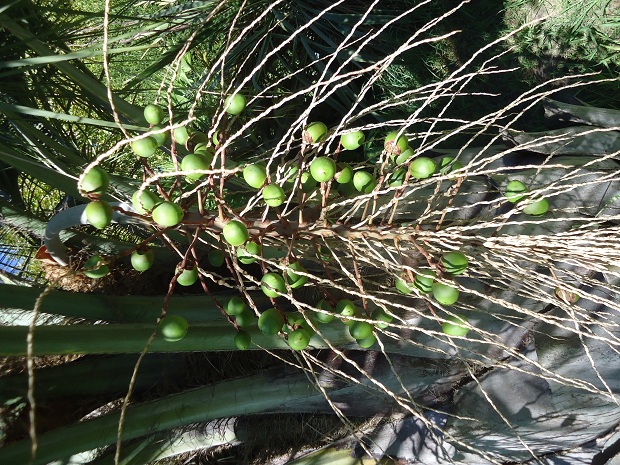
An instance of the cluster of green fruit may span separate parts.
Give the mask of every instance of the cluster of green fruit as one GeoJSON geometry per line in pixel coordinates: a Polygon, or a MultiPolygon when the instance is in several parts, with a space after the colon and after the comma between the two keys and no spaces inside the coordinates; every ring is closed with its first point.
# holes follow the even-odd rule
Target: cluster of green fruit
{"type": "MultiPolygon", "coordinates": [[[[520,202],[528,197],[529,189],[523,182],[516,180],[512,180],[507,183],[504,194],[507,200],[512,203],[516,203],[520,202]]],[[[528,204],[523,208],[523,212],[530,215],[537,216],[542,215],[548,211],[551,206],[547,198],[542,198],[538,200],[528,204]]]]}

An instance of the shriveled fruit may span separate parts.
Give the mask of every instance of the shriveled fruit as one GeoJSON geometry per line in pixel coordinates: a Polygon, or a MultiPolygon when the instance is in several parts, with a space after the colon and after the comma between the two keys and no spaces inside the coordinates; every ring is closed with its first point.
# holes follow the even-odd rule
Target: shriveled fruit
{"type": "Polygon", "coordinates": [[[409,171],[412,176],[417,179],[425,179],[433,175],[436,169],[436,164],[431,158],[427,157],[418,157],[412,161],[409,167],[409,171]]]}
{"type": "Polygon", "coordinates": [[[364,339],[372,334],[374,329],[373,325],[365,321],[353,321],[349,326],[349,332],[351,336],[355,339],[364,339]]]}
{"type": "Polygon", "coordinates": [[[240,350],[246,350],[250,347],[251,343],[251,336],[248,332],[244,330],[239,330],[236,334],[234,338],[234,343],[236,348],[240,350]]]}
{"type": "Polygon", "coordinates": [[[560,287],[556,287],[554,291],[557,298],[568,304],[572,305],[579,301],[580,297],[579,295],[566,289],[560,287]]]}
{"type": "Polygon", "coordinates": [[[338,170],[333,178],[340,184],[346,184],[352,181],[354,172],[351,166],[347,163],[341,163],[343,162],[337,164],[338,170]]]}
{"type": "Polygon", "coordinates": [[[144,215],[148,212],[152,211],[156,204],[161,200],[156,194],[146,189],[138,196],[140,191],[135,191],[132,197],[132,205],[135,211],[140,214],[144,215]]]}
{"type": "Polygon", "coordinates": [[[376,337],[373,332],[370,335],[365,338],[361,339],[357,339],[356,341],[359,346],[364,349],[367,349],[373,346],[376,342],[376,337]]]}
{"type": "Polygon", "coordinates": [[[307,276],[301,274],[295,273],[298,271],[306,272],[306,269],[297,261],[292,263],[288,266],[287,275],[287,279],[290,287],[294,289],[305,285],[308,280],[307,276]]]}
{"type": "Polygon", "coordinates": [[[468,260],[466,256],[462,253],[457,251],[451,251],[443,254],[441,258],[441,262],[446,272],[452,275],[458,275],[463,273],[466,269],[468,265],[468,260]]]}
{"type": "Polygon", "coordinates": [[[469,328],[467,326],[468,320],[462,315],[452,315],[447,317],[445,322],[442,325],[442,329],[445,334],[452,336],[459,336],[463,337],[469,332],[469,328]]]}
{"type": "Polygon", "coordinates": [[[509,202],[514,203],[518,202],[526,196],[529,190],[526,185],[522,182],[517,180],[512,180],[507,183],[504,195],[509,202]]]}
{"type": "Polygon", "coordinates": [[[432,286],[432,292],[434,297],[440,304],[448,306],[454,304],[458,300],[459,294],[459,290],[452,286],[441,282],[435,281],[432,286]]]}
{"type": "Polygon", "coordinates": [[[528,205],[524,207],[523,212],[529,215],[538,216],[542,215],[548,211],[550,207],[550,203],[545,197],[539,200],[528,205]]]}
{"type": "Polygon", "coordinates": [[[273,207],[277,207],[283,204],[286,199],[286,195],[283,189],[279,185],[275,184],[269,184],[263,188],[262,195],[264,200],[267,205],[273,207]]]}
{"type": "Polygon", "coordinates": [[[309,343],[311,336],[305,328],[298,328],[289,334],[287,341],[291,349],[299,351],[306,349],[309,343]]]}
{"type": "Polygon", "coordinates": [[[85,216],[89,223],[98,229],[103,229],[108,226],[111,222],[113,214],[113,210],[108,202],[101,200],[95,200],[86,205],[85,210],[85,216]]]}
{"type": "Polygon", "coordinates": [[[139,249],[132,252],[131,259],[131,263],[133,268],[137,271],[142,272],[148,270],[152,265],[154,263],[155,255],[152,249],[149,248],[144,250],[139,249]]]}
{"type": "Polygon", "coordinates": [[[237,115],[241,113],[244,109],[246,107],[247,101],[244,95],[240,94],[234,94],[226,97],[224,104],[224,110],[228,113],[232,115],[237,115]]]}
{"type": "Polygon", "coordinates": [[[144,109],[144,114],[145,120],[149,123],[153,125],[158,125],[163,121],[165,114],[163,109],[159,105],[153,104],[148,104],[144,109]]]}
{"type": "Polygon", "coordinates": [[[148,136],[131,142],[131,148],[135,154],[139,157],[146,158],[151,157],[156,151],[158,147],[157,141],[153,136],[148,136]]]}
{"type": "Polygon", "coordinates": [[[251,254],[256,255],[260,255],[262,249],[261,245],[257,243],[252,241],[247,241],[243,246],[239,246],[236,250],[237,258],[241,263],[246,264],[252,264],[257,260],[251,254]]]}
{"type": "Polygon", "coordinates": [[[316,304],[316,308],[324,310],[329,313],[316,312],[315,315],[316,320],[320,323],[326,324],[332,322],[335,317],[333,313],[334,309],[323,299],[322,299],[316,304]]]}
{"type": "Polygon", "coordinates": [[[235,322],[238,326],[243,327],[248,327],[253,325],[255,320],[255,315],[251,309],[247,308],[244,311],[237,315],[235,315],[235,322]]]}
{"type": "Polygon", "coordinates": [[[161,227],[170,227],[175,226],[181,222],[185,213],[178,204],[169,201],[165,201],[160,203],[153,209],[152,214],[153,221],[161,227]]]}
{"type": "Polygon", "coordinates": [[[273,298],[277,297],[279,293],[286,293],[286,287],[284,279],[280,274],[273,272],[269,272],[264,275],[261,280],[261,288],[266,296],[273,298]]]}
{"type": "Polygon", "coordinates": [[[375,321],[374,325],[379,328],[383,329],[387,328],[392,321],[393,321],[393,317],[385,312],[381,307],[378,307],[373,310],[371,314],[371,318],[375,321]]]}
{"type": "Polygon", "coordinates": [[[94,166],[84,176],[80,185],[80,189],[90,194],[101,195],[106,191],[109,185],[109,177],[107,172],[102,168],[98,166],[94,166]]]}
{"type": "Polygon", "coordinates": [[[209,251],[208,256],[208,260],[211,265],[217,268],[221,267],[224,264],[225,260],[225,256],[223,252],[221,250],[217,249],[213,249],[209,251]]]}
{"type": "Polygon", "coordinates": [[[248,307],[245,301],[241,297],[235,296],[229,300],[224,308],[227,314],[236,316],[242,314],[248,307]]]}
{"type": "Polygon", "coordinates": [[[102,257],[99,255],[93,255],[85,262],[82,268],[83,273],[88,277],[95,279],[101,278],[107,275],[110,271],[108,266],[102,263],[102,257]]]}
{"type": "Polygon", "coordinates": [[[243,171],[243,177],[246,183],[252,187],[258,189],[262,187],[267,177],[266,172],[266,167],[261,164],[250,164],[245,167],[243,171]]]}
{"type": "Polygon", "coordinates": [[[363,144],[365,140],[365,134],[360,130],[349,132],[342,135],[340,141],[341,145],[347,150],[355,150],[363,144]]]}
{"type": "Polygon", "coordinates": [[[310,167],[310,172],[313,178],[318,182],[327,182],[333,178],[336,173],[337,169],[336,164],[334,160],[328,157],[321,156],[316,158],[311,162],[310,167]]]}
{"type": "Polygon", "coordinates": [[[362,193],[367,194],[373,191],[375,187],[377,182],[375,178],[372,174],[365,171],[356,171],[353,177],[353,183],[357,191],[362,193]]]}
{"type": "Polygon", "coordinates": [[[231,220],[224,226],[223,231],[223,237],[229,244],[233,246],[237,246],[241,245],[246,242],[249,238],[249,233],[246,226],[241,222],[237,220],[231,220]]]}
{"type": "Polygon", "coordinates": [[[191,268],[183,270],[177,279],[177,283],[183,286],[191,286],[197,281],[198,277],[198,270],[195,264],[191,268]]]}
{"type": "Polygon", "coordinates": [[[311,122],[305,129],[302,136],[305,143],[310,144],[322,142],[326,138],[328,130],[327,126],[321,122],[311,122]]]}
{"type": "MultiPolygon", "coordinates": [[[[353,316],[354,317],[359,317],[361,314],[360,310],[351,300],[347,299],[343,299],[336,303],[335,311],[341,315],[347,317],[353,316]]],[[[350,320],[346,318],[342,318],[342,322],[347,325],[352,324],[354,320],[350,320]]]]}
{"type": "Polygon", "coordinates": [[[211,162],[206,156],[199,154],[188,154],[182,159],[181,166],[181,170],[189,172],[184,175],[190,180],[198,180],[206,175],[202,173],[191,172],[197,170],[206,170],[210,169],[211,162]]]}
{"type": "Polygon", "coordinates": [[[407,138],[403,133],[398,137],[399,131],[391,131],[386,135],[384,145],[385,151],[391,154],[397,155],[404,151],[408,148],[409,143],[407,138]]]}
{"type": "Polygon", "coordinates": [[[421,272],[415,275],[414,285],[421,293],[426,294],[430,293],[432,290],[432,286],[437,274],[430,270],[421,270],[421,272]]]}
{"type": "Polygon", "coordinates": [[[178,315],[167,315],[161,319],[158,329],[159,334],[168,342],[176,342],[184,338],[187,334],[189,325],[186,319],[178,315]]]}
{"type": "Polygon", "coordinates": [[[282,314],[277,308],[271,308],[266,310],[259,316],[258,321],[258,326],[261,332],[266,335],[274,335],[278,333],[281,329],[284,324],[284,318],[282,314]]]}

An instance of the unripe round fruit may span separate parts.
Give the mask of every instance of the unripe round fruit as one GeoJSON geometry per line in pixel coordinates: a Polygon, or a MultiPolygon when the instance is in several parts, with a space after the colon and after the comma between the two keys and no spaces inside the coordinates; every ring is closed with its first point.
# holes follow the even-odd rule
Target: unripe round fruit
{"type": "Polygon", "coordinates": [[[321,122],[313,122],[308,125],[303,132],[302,137],[304,142],[308,144],[318,143],[323,141],[326,138],[328,130],[327,126],[321,122]]]}
{"type": "Polygon", "coordinates": [[[240,297],[234,295],[227,303],[224,309],[227,314],[237,316],[242,314],[248,307],[245,301],[240,297]]]}
{"type": "Polygon", "coordinates": [[[209,251],[208,256],[208,260],[211,265],[217,268],[221,267],[224,264],[225,260],[225,256],[223,252],[221,250],[217,249],[213,249],[209,251]]]}
{"type": "Polygon", "coordinates": [[[188,269],[184,269],[178,277],[177,279],[177,283],[183,286],[191,286],[197,281],[198,277],[198,270],[196,264],[192,268],[188,269]]]}
{"type": "Polygon", "coordinates": [[[336,173],[337,169],[336,164],[334,160],[328,157],[321,156],[316,158],[311,162],[310,167],[310,172],[313,178],[318,182],[327,182],[333,178],[336,173]]]}
{"type": "Polygon", "coordinates": [[[452,251],[444,254],[441,258],[441,262],[446,272],[452,275],[458,275],[463,273],[466,269],[468,265],[468,260],[466,256],[460,252],[456,251],[452,251]]]}
{"type": "Polygon", "coordinates": [[[252,187],[258,189],[262,187],[267,177],[266,172],[266,167],[261,164],[250,164],[245,167],[243,171],[243,177],[246,183],[252,187]]]}
{"type": "Polygon", "coordinates": [[[396,169],[392,174],[389,180],[389,186],[392,187],[402,186],[406,177],[407,172],[406,168],[401,167],[401,168],[396,169]]]}
{"type": "Polygon", "coordinates": [[[433,271],[429,270],[422,270],[421,272],[415,275],[414,286],[423,294],[427,294],[432,292],[432,286],[436,277],[436,275],[433,271]]]}
{"type": "Polygon", "coordinates": [[[147,158],[152,156],[156,151],[158,147],[157,140],[151,136],[147,136],[147,137],[140,139],[131,142],[131,148],[135,154],[139,157],[147,158]]]}
{"type": "Polygon", "coordinates": [[[136,212],[143,215],[152,210],[155,206],[161,199],[157,195],[152,192],[148,190],[143,191],[139,198],[138,197],[139,190],[134,192],[132,196],[132,206],[136,212]]]}
{"type": "Polygon", "coordinates": [[[365,142],[365,137],[364,133],[360,130],[346,133],[341,136],[340,142],[344,149],[349,150],[354,150],[361,146],[365,142]]]}
{"type": "Polygon", "coordinates": [[[316,308],[324,310],[330,312],[330,313],[315,312],[315,319],[320,323],[327,324],[334,320],[335,316],[333,315],[334,310],[323,298],[316,304],[316,308]]]}
{"type": "Polygon", "coordinates": [[[367,194],[373,191],[376,185],[376,180],[373,175],[365,171],[356,171],[353,177],[353,183],[357,191],[363,194],[367,194]]]}
{"type": "Polygon", "coordinates": [[[158,327],[158,331],[165,340],[169,342],[175,342],[184,338],[188,330],[188,323],[186,319],[178,315],[167,315],[161,319],[158,327]]]}
{"type": "Polygon", "coordinates": [[[229,244],[233,246],[237,246],[241,245],[246,242],[249,238],[249,234],[246,226],[241,222],[237,220],[231,220],[224,226],[223,231],[223,237],[229,244]]]}
{"type": "Polygon", "coordinates": [[[152,125],[156,125],[160,124],[163,120],[165,115],[164,109],[157,105],[153,104],[148,104],[144,109],[144,117],[146,121],[152,125]]]}
{"type": "Polygon", "coordinates": [[[145,250],[136,250],[132,252],[131,259],[131,264],[133,268],[137,271],[142,272],[147,270],[151,267],[154,262],[155,256],[153,250],[149,248],[145,250]]]}
{"type": "Polygon", "coordinates": [[[468,322],[466,318],[462,315],[457,315],[453,316],[448,316],[445,321],[442,325],[442,329],[444,333],[450,336],[465,336],[469,331],[469,327],[465,326],[468,322]]]}
{"type": "Polygon", "coordinates": [[[351,166],[347,163],[337,163],[338,170],[336,174],[335,173],[334,179],[340,184],[346,184],[352,181],[354,172],[351,166]]]}
{"type": "Polygon", "coordinates": [[[393,317],[386,313],[381,307],[378,307],[373,310],[371,314],[371,318],[377,322],[373,324],[377,327],[383,329],[387,328],[392,321],[393,321],[393,317]]]}
{"type": "Polygon", "coordinates": [[[396,289],[401,293],[406,295],[411,293],[413,289],[412,285],[411,285],[403,278],[407,274],[403,272],[403,277],[396,278],[395,285],[396,289]]]}
{"type": "Polygon", "coordinates": [[[109,185],[109,177],[106,171],[98,166],[94,166],[86,173],[80,185],[80,189],[90,194],[94,194],[101,195],[106,191],[109,185]]]}
{"type": "MultiPolygon", "coordinates": [[[[169,139],[170,135],[169,131],[165,131],[163,132],[149,135],[156,141],[158,147],[164,145],[169,142],[169,139]]],[[[156,125],[151,128],[151,131],[157,131],[163,129],[163,126],[156,125]]]]}
{"type": "Polygon", "coordinates": [[[277,308],[271,308],[266,310],[259,316],[258,321],[258,326],[261,332],[266,335],[274,335],[278,333],[281,329],[285,322],[284,318],[282,314],[277,308]]]}
{"type": "Polygon", "coordinates": [[[443,157],[440,162],[439,169],[439,174],[445,175],[462,168],[462,163],[458,159],[456,160],[452,157],[443,157]]]}
{"type": "Polygon", "coordinates": [[[300,274],[295,273],[295,271],[299,271],[306,272],[306,269],[297,261],[292,263],[288,266],[287,275],[287,279],[290,287],[294,289],[305,285],[308,280],[308,277],[300,274]]]}
{"type": "Polygon", "coordinates": [[[317,186],[317,182],[312,176],[310,172],[302,172],[300,176],[300,180],[303,193],[310,193],[315,190],[317,186]]]}
{"type": "Polygon", "coordinates": [[[374,327],[369,323],[364,321],[353,321],[349,327],[349,334],[355,339],[364,339],[373,334],[374,327]]]}
{"type": "Polygon", "coordinates": [[[241,113],[244,109],[246,105],[247,101],[245,97],[241,94],[234,94],[226,97],[224,104],[224,110],[228,113],[232,115],[237,115],[241,113]]]}
{"type": "Polygon", "coordinates": [[[458,300],[459,294],[459,290],[449,285],[435,281],[432,286],[432,292],[434,297],[440,304],[448,306],[454,304],[458,300]]]}
{"type": "Polygon", "coordinates": [[[256,258],[248,254],[260,255],[262,249],[261,245],[252,241],[248,241],[243,246],[239,246],[236,250],[237,255],[237,259],[243,264],[251,264],[255,262],[256,258]]]}
{"type": "Polygon", "coordinates": [[[404,151],[408,149],[408,142],[407,137],[402,133],[399,138],[398,135],[399,131],[390,131],[386,136],[384,144],[384,147],[387,152],[394,155],[397,155],[404,151]]]}
{"type": "MultiPolygon", "coordinates": [[[[349,299],[341,299],[336,305],[335,311],[343,316],[353,316],[357,317],[361,315],[360,309],[349,299]]],[[[345,318],[341,320],[344,324],[348,325],[352,324],[354,320],[350,320],[345,318]]]]}
{"type": "MultiPolygon", "coordinates": [[[[181,166],[181,170],[186,171],[202,170],[206,170],[210,169],[211,162],[206,156],[199,154],[188,154],[182,159],[181,166]]],[[[205,176],[205,174],[201,173],[188,173],[184,176],[190,180],[197,180],[205,176]]]]}
{"type": "Polygon", "coordinates": [[[363,339],[357,339],[356,341],[358,345],[362,348],[367,349],[371,347],[375,344],[376,340],[376,337],[372,332],[369,336],[363,339]]]}
{"type": "Polygon", "coordinates": [[[235,316],[235,322],[238,326],[243,327],[248,327],[254,325],[255,316],[252,310],[247,308],[240,314],[235,316]]]}
{"type": "Polygon", "coordinates": [[[353,182],[352,180],[351,182],[344,184],[339,184],[337,189],[339,193],[345,197],[350,198],[354,197],[359,194],[353,182]]]}
{"type": "Polygon", "coordinates": [[[283,189],[279,185],[275,184],[269,184],[263,188],[262,195],[264,200],[267,205],[273,207],[277,207],[283,204],[286,199],[286,195],[283,189]]]}
{"type": "Polygon", "coordinates": [[[269,272],[264,275],[261,280],[261,288],[266,296],[269,297],[274,298],[278,296],[278,292],[282,293],[286,293],[286,287],[284,279],[280,274],[273,272],[269,272]]]}
{"type": "Polygon", "coordinates": [[[399,165],[405,163],[409,161],[415,156],[415,152],[413,148],[409,146],[408,146],[406,150],[402,151],[399,155],[395,156],[394,161],[395,163],[399,165]]]}
{"type": "Polygon", "coordinates": [[[412,161],[409,167],[409,171],[412,176],[417,179],[425,179],[433,175],[436,169],[436,165],[434,161],[430,158],[426,157],[418,157],[412,161]]]}
{"type": "Polygon", "coordinates": [[[173,133],[174,139],[176,143],[183,145],[185,145],[189,139],[189,133],[188,128],[184,126],[173,129],[173,133]]]}
{"type": "Polygon", "coordinates": [[[246,350],[250,347],[251,343],[251,336],[248,332],[244,330],[239,330],[236,334],[234,338],[234,343],[236,348],[240,350],[246,350]]]}
{"type": "Polygon", "coordinates": [[[306,349],[309,343],[311,336],[305,328],[298,328],[289,334],[287,341],[292,350],[300,351],[306,349]]]}
{"type": "Polygon", "coordinates": [[[545,197],[539,200],[528,205],[524,207],[523,212],[529,215],[538,216],[542,215],[548,211],[550,206],[549,202],[545,197]]]}
{"type": "Polygon", "coordinates": [[[95,200],[86,205],[85,210],[85,216],[89,223],[98,229],[103,229],[111,223],[113,212],[112,208],[108,202],[101,200],[95,200]]]}
{"type": "Polygon", "coordinates": [[[93,255],[85,262],[82,268],[83,272],[86,276],[90,278],[97,279],[106,276],[109,272],[109,267],[104,264],[96,265],[102,261],[102,257],[99,255],[93,255]]]}
{"type": "Polygon", "coordinates": [[[165,201],[158,204],[152,211],[152,219],[161,227],[170,227],[175,226],[181,222],[185,213],[178,204],[169,201],[165,201]]]}
{"type": "Polygon", "coordinates": [[[507,183],[504,195],[509,202],[514,203],[518,202],[526,196],[528,191],[529,191],[527,187],[523,182],[516,180],[512,180],[507,183]]]}

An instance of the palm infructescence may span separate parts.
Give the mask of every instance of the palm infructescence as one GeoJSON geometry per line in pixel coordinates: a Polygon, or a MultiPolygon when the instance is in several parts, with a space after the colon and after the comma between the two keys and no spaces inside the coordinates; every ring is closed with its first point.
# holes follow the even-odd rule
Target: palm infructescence
{"type": "Polygon", "coordinates": [[[544,19],[515,31],[502,25],[501,5],[440,2],[250,1],[111,3],[103,13],[18,0],[0,8],[1,51],[0,222],[6,248],[38,257],[2,266],[45,272],[47,283],[2,271],[0,349],[3,359],[0,463],[150,463],[179,456],[196,460],[268,463],[363,463],[382,460],[469,463],[590,458],[614,449],[604,440],[620,421],[618,402],[618,165],[620,116],[613,53],[593,72],[539,78],[521,69],[510,47],[544,19]],[[99,167],[109,173],[109,186],[99,192],[85,187],[99,167]],[[111,272],[93,280],[85,267],[94,254],[111,272]],[[155,101],[163,111],[163,121],[148,125],[142,109],[155,101]],[[244,95],[246,101],[225,110],[231,95],[244,95]],[[364,135],[340,144],[341,135],[354,131],[364,135]],[[167,214],[150,211],[164,200],[167,214]],[[597,104],[579,106],[577,96],[597,104]]]}

